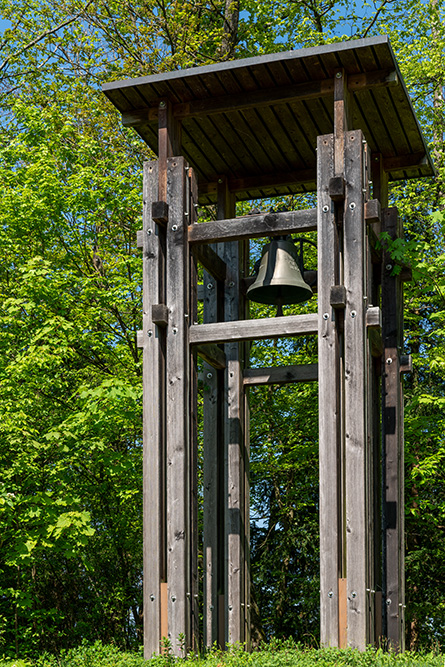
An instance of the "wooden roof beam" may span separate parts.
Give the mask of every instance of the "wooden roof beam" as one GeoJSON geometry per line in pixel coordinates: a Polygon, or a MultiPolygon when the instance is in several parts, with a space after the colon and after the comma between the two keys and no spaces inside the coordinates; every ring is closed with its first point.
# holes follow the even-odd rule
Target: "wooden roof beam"
{"type": "MultiPolygon", "coordinates": [[[[268,89],[246,92],[236,95],[229,95],[177,104],[173,104],[173,115],[178,119],[204,115],[205,116],[255,107],[256,108],[270,106],[276,104],[310,99],[334,95],[335,77],[268,89]]],[[[377,70],[379,71],[348,75],[348,90],[352,93],[365,89],[395,86],[399,82],[397,72],[393,70],[377,70]]],[[[125,112],[122,115],[123,126],[132,127],[142,124],[153,123],[157,121],[159,112],[158,106],[125,112]]]]}

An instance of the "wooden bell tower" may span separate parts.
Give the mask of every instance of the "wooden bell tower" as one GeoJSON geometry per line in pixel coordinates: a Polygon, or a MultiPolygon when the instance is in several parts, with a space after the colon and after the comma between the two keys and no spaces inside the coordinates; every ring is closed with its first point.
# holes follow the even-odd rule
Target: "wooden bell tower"
{"type": "Polygon", "coordinates": [[[102,90],[122,113],[124,125],[134,127],[159,158],[144,165],[144,223],[137,241],[143,252],[143,327],[138,339],[143,351],[144,414],[144,639],[146,657],[159,651],[166,636],[176,654],[189,647],[250,641],[249,571],[249,433],[246,391],[250,385],[319,380],[320,580],[321,640],[323,645],[364,647],[387,639],[395,650],[404,649],[403,402],[401,374],[409,370],[411,360],[403,354],[403,281],[410,278],[408,267],[398,267],[377,241],[382,230],[395,239],[403,233],[396,207],[388,207],[388,181],[432,175],[433,167],[387,37],[378,37],[234,61],[107,84],[102,90]],[[315,231],[318,250],[318,313],[249,320],[245,294],[249,238],[315,231]],[[318,336],[318,365],[250,369],[248,341],[281,337],[318,336]],[[204,359],[203,570],[203,628],[199,627],[197,431],[197,354],[204,359]],[[317,208],[290,212],[236,217],[235,201],[258,199],[317,191],[317,208]],[[216,221],[203,223],[197,221],[198,205],[216,204],[216,221]],[[204,267],[204,284],[197,285],[197,262],[204,267]],[[198,324],[197,299],[203,300],[203,321],[198,324]]]}

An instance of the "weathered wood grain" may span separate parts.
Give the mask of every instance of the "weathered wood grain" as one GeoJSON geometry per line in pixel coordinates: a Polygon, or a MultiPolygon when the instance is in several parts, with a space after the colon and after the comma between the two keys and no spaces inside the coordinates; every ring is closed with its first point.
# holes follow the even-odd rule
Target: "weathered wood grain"
{"type": "Polygon", "coordinates": [[[365,477],[367,438],[366,406],[365,389],[367,385],[367,360],[365,310],[366,285],[364,280],[365,254],[364,185],[363,179],[364,167],[363,134],[359,131],[352,131],[345,134],[345,179],[347,183],[346,191],[344,221],[344,280],[347,293],[347,301],[345,313],[345,473],[346,546],[348,645],[363,650],[367,644],[367,581],[366,496],[365,477]]]}
{"type": "Polygon", "coordinates": [[[146,230],[155,228],[151,218],[151,204],[158,198],[158,162],[149,162],[144,164],[143,249],[143,326],[140,343],[143,348],[143,554],[144,652],[146,659],[159,652],[162,633],[165,629],[161,625],[161,579],[165,577],[164,530],[165,517],[163,501],[164,478],[163,429],[164,415],[162,406],[163,398],[163,334],[152,321],[152,306],[162,298],[162,274],[164,266],[163,245],[161,240],[162,230],[148,235],[146,230]]]}
{"type": "Polygon", "coordinates": [[[199,344],[216,343],[253,340],[259,339],[276,338],[282,336],[293,336],[314,334],[318,332],[317,314],[306,314],[302,315],[285,316],[277,318],[264,318],[253,320],[244,320],[194,325],[190,326],[190,343],[194,345],[199,344]]]}
{"type": "Polygon", "coordinates": [[[314,231],[317,227],[317,216],[316,209],[298,211],[271,213],[259,215],[243,216],[236,218],[196,224],[192,225],[189,230],[189,242],[193,244],[200,243],[213,243],[219,241],[229,241],[296,233],[306,231],[314,231]]]}
{"type": "Polygon", "coordinates": [[[184,635],[186,646],[190,645],[191,608],[190,553],[190,428],[189,379],[190,367],[188,351],[188,321],[185,310],[189,293],[189,278],[185,215],[187,202],[185,161],[182,156],[167,159],[167,201],[169,208],[169,224],[167,228],[166,271],[166,302],[169,309],[169,325],[167,331],[166,362],[166,437],[167,459],[166,488],[167,510],[167,571],[168,593],[168,625],[173,654],[180,656],[180,635],[184,635]]]}
{"type": "MultiPolygon", "coordinates": [[[[383,503],[384,523],[385,527],[383,549],[384,589],[386,596],[386,618],[384,618],[384,631],[392,648],[396,651],[404,651],[404,620],[404,504],[403,489],[404,485],[403,414],[403,396],[400,375],[400,362],[399,353],[403,340],[403,303],[402,282],[399,276],[393,276],[390,267],[392,262],[389,253],[384,253],[382,265],[382,309],[383,313],[382,334],[383,340],[382,399],[383,451],[384,496],[383,503]]],[[[394,239],[402,235],[400,219],[396,208],[383,209],[382,228],[394,239]]]]}
{"type": "Polygon", "coordinates": [[[196,258],[207,271],[209,273],[217,280],[222,282],[226,279],[227,269],[226,264],[210,245],[193,245],[193,253],[196,258]]]}
{"type": "Polygon", "coordinates": [[[340,374],[338,313],[331,305],[331,287],[338,284],[339,277],[338,238],[334,207],[329,194],[329,183],[334,174],[334,135],[327,135],[318,137],[317,148],[318,230],[318,278],[319,282],[318,329],[319,418],[320,559],[320,614],[321,644],[327,646],[339,646],[339,579],[341,575],[341,537],[339,485],[340,475],[340,439],[341,435],[340,374]]]}

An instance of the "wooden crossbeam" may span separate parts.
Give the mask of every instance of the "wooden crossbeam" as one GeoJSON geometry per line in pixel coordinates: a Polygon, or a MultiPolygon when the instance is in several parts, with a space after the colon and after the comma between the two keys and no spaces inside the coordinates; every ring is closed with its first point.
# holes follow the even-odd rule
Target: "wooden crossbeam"
{"type": "Polygon", "coordinates": [[[201,357],[203,359],[214,368],[220,370],[226,368],[226,356],[223,350],[215,344],[204,344],[196,346],[196,351],[201,357]]]}
{"type": "MultiPolygon", "coordinates": [[[[223,96],[173,105],[173,114],[177,119],[194,117],[204,115],[206,116],[230,111],[271,106],[279,103],[311,99],[334,95],[334,78],[328,78],[319,80],[305,82],[300,84],[281,86],[271,89],[266,89],[233,95],[223,96]]],[[[392,70],[361,73],[354,75],[349,75],[348,88],[351,92],[372,88],[393,86],[398,84],[397,73],[392,70]]],[[[154,122],[158,119],[159,109],[153,107],[122,113],[123,126],[134,127],[142,123],[149,123],[154,122]]]]}
{"type": "Polygon", "coordinates": [[[189,227],[189,242],[193,244],[202,243],[211,243],[219,241],[240,240],[244,239],[312,231],[317,229],[317,209],[309,209],[300,211],[269,213],[260,215],[242,216],[237,218],[194,224],[189,227]]]}
{"type": "Polygon", "coordinates": [[[243,382],[244,386],[250,386],[276,384],[282,385],[287,383],[317,381],[318,379],[318,364],[306,364],[304,365],[292,365],[280,367],[270,367],[246,369],[243,375],[243,382]]]}
{"type": "Polygon", "coordinates": [[[264,318],[253,320],[243,320],[194,325],[190,326],[190,344],[195,345],[239,341],[258,340],[263,339],[314,334],[318,332],[318,314],[304,314],[271,318],[264,318]]]}
{"type": "Polygon", "coordinates": [[[222,282],[225,280],[227,272],[227,265],[215,251],[209,245],[205,244],[206,245],[195,245],[192,250],[195,257],[210,274],[217,280],[222,282]]]}

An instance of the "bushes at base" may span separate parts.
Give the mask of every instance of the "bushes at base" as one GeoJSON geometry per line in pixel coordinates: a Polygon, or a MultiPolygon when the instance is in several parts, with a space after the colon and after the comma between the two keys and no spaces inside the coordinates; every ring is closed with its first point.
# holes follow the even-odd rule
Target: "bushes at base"
{"type": "Polygon", "coordinates": [[[103,645],[100,641],[93,644],[84,644],[77,648],[61,652],[60,656],[44,655],[34,661],[10,660],[0,660],[0,667],[170,667],[174,665],[188,667],[402,667],[444,667],[445,655],[438,653],[405,653],[397,655],[370,648],[363,653],[350,649],[341,650],[335,649],[313,649],[296,645],[291,641],[282,642],[272,641],[270,645],[265,645],[262,649],[253,653],[247,653],[240,647],[235,646],[224,652],[215,649],[205,656],[190,655],[183,659],[176,659],[171,654],[156,656],[146,662],[141,653],[126,653],[113,646],[103,645]]]}

